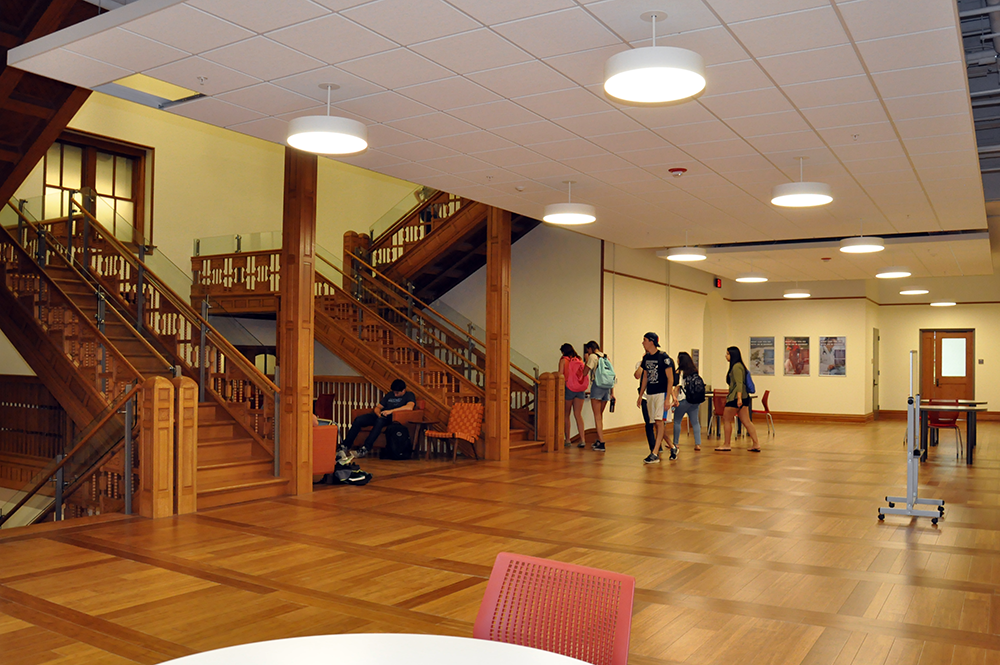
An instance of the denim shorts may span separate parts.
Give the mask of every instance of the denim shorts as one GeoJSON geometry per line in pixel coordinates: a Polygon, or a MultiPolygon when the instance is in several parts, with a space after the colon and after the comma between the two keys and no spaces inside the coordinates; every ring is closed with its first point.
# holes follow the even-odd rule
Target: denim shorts
{"type": "Polygon", "coordinates": [[[576,399],[585,399],[585,392],[581,391],[578,392],[572,391],[568,388],[565,388],[565,400],[570,401],[576,399]]]}
{"type": "Polygon", "coordinates": [[[591,385],[590,398],[592,400],[606,402],[611,399],[611,388],[604,388],[591,385]]]}

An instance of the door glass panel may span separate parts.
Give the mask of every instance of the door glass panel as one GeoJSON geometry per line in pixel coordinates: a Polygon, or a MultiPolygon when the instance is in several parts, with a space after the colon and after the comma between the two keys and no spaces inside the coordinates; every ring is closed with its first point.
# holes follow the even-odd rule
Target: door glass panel
{"type": "Polygon", "coordinates": [[[66,144],[63,148],[63,175],[62,186],[69,189],[80,190],[82,183],[82,156],[83,150],[79,147],[66,144]]]}
{"type": "Polygon", "coordinates": [[[115,181],[115,190],[114,195],[118,198],[130,199],[132,196],[132,160],[121,156],[116,156],[115,181]]]}
{"type": "Polygon", "coordinates": [[[98,203],[96,213],[97,220],[108,229],[114,229],[114,204],[113,200],[105,197],[98,197],[98,203]]]}
{"type": "Polygon", "coordinates": [[[96,161],[96,176],[95,187],[98,193],[104,195],[113,195],[114,179],[114,158],[111,154],[98,151],[96,161]]]}
{"type": "Polygon", "coordinates": [[[941,377],[966,377],[966,338],[942,338],[941,343],[941,377]]]}
{"type": "Polygon", "coordinates": [[[45,185],[60,186],[61,157],[61,144],[55,143],[49,149],[46,154],[45,167],[45,185]]]}

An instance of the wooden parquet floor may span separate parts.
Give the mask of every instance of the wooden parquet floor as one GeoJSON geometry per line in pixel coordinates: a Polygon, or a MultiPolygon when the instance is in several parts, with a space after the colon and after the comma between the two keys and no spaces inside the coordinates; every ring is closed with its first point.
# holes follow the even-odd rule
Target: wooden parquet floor
{"type": "Polygon", "coordinates": [[[376,479],[364,488],[330,487],[304,497],[288,497],[211,510],[197,515],[154,521],[130,518],[0,535],[0,664],[157,663],[203,650],[247,642],[301,635],[346,632],[411,632],[469,635],[496,552],[513,551],[625,572],[638,578],[629,661],[637,665],[967,665],[1000,664],[1000,424],[982,423],[976,467],[955,461],[951,433],[945,433],[922,472],[923,494],[947,500],[946,516],[936,528],[926,520],[875,516],[885,494],[904,492],[903,423],[883,422],[866,426],[779,424],[778,437],[763,441],[764,453],[713,453],[713,439],[698,454],[684,437],[679,461],[644,466],[645,445],[636,434],[609,441],[607,454],[575,449],[502,463],[362,461],[376,479]]]}

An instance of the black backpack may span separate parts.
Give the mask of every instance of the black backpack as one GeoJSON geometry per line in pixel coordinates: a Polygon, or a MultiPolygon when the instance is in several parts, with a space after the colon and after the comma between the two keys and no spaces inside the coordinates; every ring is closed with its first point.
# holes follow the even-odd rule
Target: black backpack
{"type": "Polygon", "coordinates": [[[695,374],[685,380],[684,387],[685,401],[691,404],[700,404],[704,402],[706,398],[706,386],[699,374],[695,374]]]}
{"type": "Polygon", "coordinates": [[[406,460],[411,459],[413,452],[413,447],[408,428],[402,424],[393,422],[386,427],[385,433],[386,445],[380,452],[380,459],[399,460],[406,460]]]}

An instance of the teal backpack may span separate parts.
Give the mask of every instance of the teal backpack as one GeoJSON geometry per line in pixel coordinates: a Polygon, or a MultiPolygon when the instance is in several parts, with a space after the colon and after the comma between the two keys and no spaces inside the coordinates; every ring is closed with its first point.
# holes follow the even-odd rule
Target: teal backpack
{"type": "Polygon", "coordinates": [[[599,358],[598,363],[594,371],[594,385],[597,387],[607,389],[613,388],[616,380],[616,376],[612,365],[606,355],[599,358]]]}

